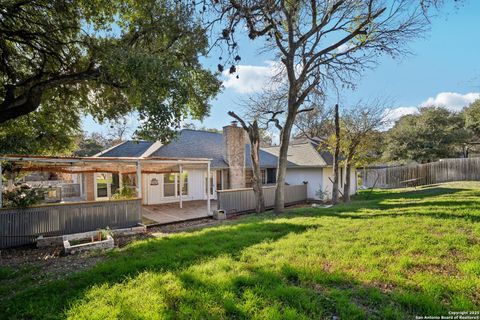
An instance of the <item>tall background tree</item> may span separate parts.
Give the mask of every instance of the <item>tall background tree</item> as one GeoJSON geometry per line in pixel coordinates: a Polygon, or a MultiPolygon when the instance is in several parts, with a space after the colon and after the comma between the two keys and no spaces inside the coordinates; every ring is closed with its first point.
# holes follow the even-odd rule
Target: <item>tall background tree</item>
{"type": "Polygon", "coordinates": [[[338,149],[337,161],[334,161],[334,168],[337,167],[337,173],[333,175],[332,187],[332,201],[338,202],[339,195],[338,188],[343,187],[342,197],[347,203],[350,199],[350,177],[352,168],[380,160],[382,153],[383,137],[388,115],[386,102],[380,98],[367,101],[359,101],[354,105],[343,109],[341,115],[336,104],[333,112],[317,107],[313,110],[298,117],[296,121],[297,132],[296,138],[306,137],[318,143],[320,151],[328,150],[334,155],[338,149]],[[339,186],[338,175],[340,165],[345,166],[345,182],[344,186],[339,186]]]}
{"type": "Polygon", "coordinates": [[[463,112],[465,120],[465,127],[473,133],[475,141],[476,140],[480,140],[480,99],[478,100],[477,100],[471,104],[466,108],[465,108],[463,112]]]}
{"type": "Polygon", "coordinates": [[[101,133],[95,132],[88,134],[84,132],[78,136],[75,150],[73,152],[74,156],[86,157],[93,156],[110,147],[113,145],[112,141],[107,138],[101,133]]]}
{"type": "Polygon", "coordinates": [[[341,134],[340,121],[339,106],[337,103],[334,108],[334,132],[332,136],[333,144],[332,142],[333,148],[333,175],[332,198],[332,203],[337,205],[339,198],[339,170],[340,156],[341,138],[342,140],[341,134]]]}
{"type": "Polygon", "coordinates": [[[343,158],[343,163],[345,170],[345,182],[343,186],[343,198],[344,202],[350,202],[351,176],[351,169],[367,161],[373,155],[378,147],[376,144],[378,141],[379,131],[383,129],[387,121],[387,117],[388,113],[385,112],[386,107],[382,101],[377,99],[370,101],[359,101],[353,108],[347,109],[342,116],[340,122],[341,136],[340,141],[341,151],[343,158]]]}
{"type": "Polygon", "coordinates": [[[419,0],[400,0],[396,1],[380,0],[357,1],[343,0],[282,1],[225,0],[215,0],[213,4],[221,20],[225,23],[221,36],[234,52],[238,47],[236,39],[237,30],[247,30],[250,39],[262,39],[266,49],[272,51],[280,65],[279,72],[285,79],[283,88],[286,100],[284,118],[280,131],[280,149],[277,174],[277,185],[275,199],[275,212],[282,212],[284,207],[284,190],[288,147],[296,116],[303,111],[303,104],[313,90],[327,95],[328,87],[355,86],[354,78],[366,68],[373,66],[381,53],[396,56],[406,54],[405,45],[409,40],[417,37],[425,30],[426,17],[419,0]]]}
{"type": "Polygon", "coordinates": [[[99,121],[114,119],[132,111],[137,111],[141,125],[135,134],[141,137],[165,140],[172,135],[180,120],[187,116],[199,119],[209,113],[209,100],[219,91],[220,83],[215,75],[200,65],[199,56],[205,54],[208,47],[208,39],[192,8],[183,2],[166,0],[147,0],[131,1],[111,0],[107,1],[31,0],[7,0],[0,2],[0,124],[5,131],[16,124],[31,121],[27,116],[33,114],[35,118],[42,117],[36,113],[52,112],[61,107],[51,121],[58,125],[70,124],[69,130],[78,129],[78,122],[68,121],[64,122],[62,118],[89,114],[99,121]],[[59,110],[68,110],[67,114],[59,110]]]}
{"type": "MultiPolygon", "coordinates": [[[[122,142],[128,139],[128,136],[133,132],[133,127],[129,120],[129,116],[126,116],[113,120],[109,122],[109,128],[107,134],[108,138],[110,139],[112,144],[117,144],[122,142]]],[[[131,118],[134,115],[130,115],[131,118]]]]}
{"type": "Polygon", "coordinates": [[[399,161],[406,160],[412,160],[422,163],[435,161],[442,158],[460,157],[464,155],[463,149],[466,143],[471,140],[471,134],[465,127],[465,123],[463,115],[458,113],[452,112],[443,107],[425,107],[420,109],[418,114],[406,115],[400,118],[388,132],[386,136],[386,144],[385,157],[389,160],[399,161]]]}

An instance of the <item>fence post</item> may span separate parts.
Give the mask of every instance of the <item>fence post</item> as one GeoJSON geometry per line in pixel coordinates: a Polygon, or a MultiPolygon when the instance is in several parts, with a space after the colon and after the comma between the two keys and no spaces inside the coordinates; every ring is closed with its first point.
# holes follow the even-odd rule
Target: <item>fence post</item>
{"type": "Polygon", "coordinates": [[[210,161],[208,161],[207,166],[207,215],[210,215],[211,213],[211,207],[210,196],[211,180],[210,182],[211,176],[210,178],[211,172],[210,161]]]}
{"type": "Polygon", "coordinates": [[[136,175],[137,177],[137,196],[138,198],[142,198],[142,180],[141,165],[140,161],[137,161],[136,175]]]}
{"type": "Polygon", "coordinates": [[[180,163],[179,168],[179,177],[180,181],[179,194],[179,202],[180,208],[183,208],[183,186],[184,182],[183,173],[183,167],[180,163]]]}
{"type": "Polygon", "coordinates": [[[0,161],[0,208],[2,208],[3,204],[3,182],[2,165],[0,161]]]}

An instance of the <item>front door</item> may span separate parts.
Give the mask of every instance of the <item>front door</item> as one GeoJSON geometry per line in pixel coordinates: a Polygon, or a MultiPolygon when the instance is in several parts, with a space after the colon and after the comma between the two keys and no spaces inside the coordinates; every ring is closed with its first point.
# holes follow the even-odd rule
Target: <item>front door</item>
{"type": "Polygon", "coordinates": [[[147,202],[149,205],[152,204],[158,204],[161,202],[163,193],[162,191],[163,181],[163,175],[161,174],[150,174],[146,177],[148,177],[147,184],[147,202]]]}

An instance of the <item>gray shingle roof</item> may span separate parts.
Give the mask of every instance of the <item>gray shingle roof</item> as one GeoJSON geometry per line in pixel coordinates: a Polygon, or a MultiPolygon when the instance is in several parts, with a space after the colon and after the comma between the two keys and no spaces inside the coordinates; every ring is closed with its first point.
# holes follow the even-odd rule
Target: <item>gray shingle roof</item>
{"type": "MultiPolygon", "coordinates": [[[[277,166],[278,158],[275,156],[261,149],[260,150],[260,166],[263,168],[276,168],[277,166]]],[[[245,149],[245,166],[247,167],[251,167],[250,144],[245,149]]]]}
{"type": "MultiPolygon", "coordinates": [[[[289,162],[287,165],[289,167],[322,167],[327,165],[323,158],[310,142],[304,142],[302,143],[293,143],[289,145],[287,158],[289,162]]],[[[274,146],[263,149],[267,152],[275,156],[276,157],[279,153],[280,146],[274,146]]]]}
{"type": "MultiPolygon", "coordinates": [[[[217,169],[229,167],[224,157],[225,151],[224,135],[220,133],[187,129],[183,129],[178,134],[170,143],[160,146],[157,150],[150,154],[150,157],[185,158],[207,158],[212,159],[211,166],[217,169]]],[[[332,165],[333,161],[332,155],[326,151],[321,151],[317,153],[318,144],[312,141],[289,145],[288,167],[305,166],[319,166],[332,165]]],[[[151,146],[154,151],[153,142],[147,141],[127,141],[98,156],[103,157],[141,157],[151,146]]],[[[262,168],[276,168],[278,159],[277,158],[279,147],[269,147],[260,149],[260,164],[262,168]]],[[[251,167],[250,150],[249,144],[245,147],[245,163],[246,167],[251,167]]]]}
{"type": "Polygon", "coordinates": [[[156,151],[151,154],[151,157],[191,158],[208,158],[212,159],[211,166],[214,168],[227,168],[228,166],[224,159],[224,144],[223,135],[218,133],[213,132],[183,129],[177,135],[170,143],[163,145],[156,151]]]}
{"type": "MultiPolygon", "coordinates": [[[[152,157],[164,157],[207,158],[213,159],[211,163],[212,168],[228,168],[228,165],[224,158],[225,150],[224,136],[220,133],[187,129],[184,129],[179,132],[176,138],[169,143],[160,147],[159,149],[151,154],[152,157]]],[[[277,163],[277,157],[261,150],[260,153],[260,162],[261,166],[267,168],[276,167],[277,163]]],[[[245,166],[251,166],[250,153],[250,149],[247,144],[245,151],[245,166]]]]}
{"type": "MultiPolygon", "coordinates": [[[[327,165],[333,165],[333,154],[330,152],[326,150],[321,150],[319,151],[318,151],[320,155],[324,160],[327,165]]],[[[318,150],[322,147],[321,146],[319,142],[310,140],[310,142],[315,149],[318,150]]],[[[341,154],[339,157],[339,160],[343,160],[344,158],[341,154]]]]}
{"type": "Polygon", "coordinates": [[[112,148],[104,153],[99,155],[99,157],[139,157],[154,143],[149,141],[127,141],[112,148]]]}

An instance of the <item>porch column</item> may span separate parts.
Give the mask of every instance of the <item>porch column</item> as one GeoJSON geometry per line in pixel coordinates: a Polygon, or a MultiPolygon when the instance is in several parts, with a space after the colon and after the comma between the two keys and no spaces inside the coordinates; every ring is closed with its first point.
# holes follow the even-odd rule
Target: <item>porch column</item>
{"type": "Polygon", "coordinates": [[[0,161],[0,208],[2,208],[3,204],[3,183],[2,166],[0,161]]]}
{"type": "Polygon", "coordinates": [[[180,178],[179,199],[180,208],[183,208],[183,186],[184,182],[183,175],[183,167],[181,164],[179,166],[180,178]]]}
{"type": "Polygon", "coordinates": [[[142,198],[142,178],[141,169],[141,165],[140,161],[137,161],[137,173],[136,171],[137,179],[137,196],[138,198],[142,198]]]}
{"type": "Polygon", "coordinates": [[[210,196],[210,192],[211,186],[210,188],[211,183],[211,179],[210,162],[208,162],[207,165],[207,214],[209,215],[211,214],[210,210],[211,210],[210,196]]]}
{"type": "Polygon", "coordinates": [[[83,173],[79,173],[78,175],[77,173],[77,179],[79,184],[80,192],[80,197],[82,197],[84,193],[84,188],[83,177],[83,173]]]}
{"type": "Polygon", "coordinates": [[[122,189],[123,185],[123,176],[121,172],[119,171],[118,175],[119,181],[119,189],[122,189]]]}

